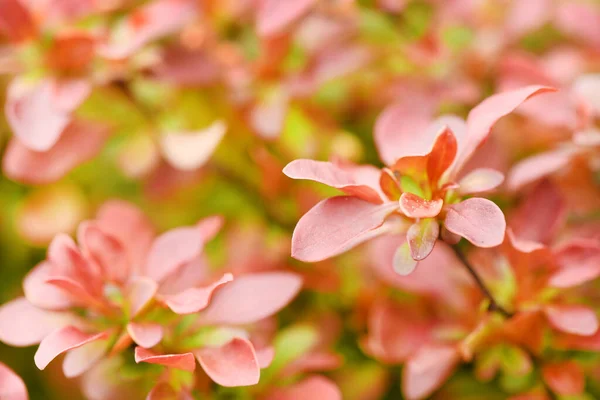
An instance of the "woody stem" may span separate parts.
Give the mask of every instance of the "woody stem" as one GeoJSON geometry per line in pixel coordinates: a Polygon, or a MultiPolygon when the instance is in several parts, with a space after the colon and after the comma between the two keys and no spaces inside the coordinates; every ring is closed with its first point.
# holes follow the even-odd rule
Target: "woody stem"
{"type": "Polygon", "coordinates": [[[463,253],[458,246],[454,245],[453,244],[452,248],[454,252],[459,259],[473,278],[475,282],[481,291],[488,300],[489,302],[488,310],[493,312],[497,312],[504,316],[508,318],[512,316],[512,313],[509,312],[500,305],[497,302],[489,289],[486,285],[483,280],[479,275],[463,253]]]}

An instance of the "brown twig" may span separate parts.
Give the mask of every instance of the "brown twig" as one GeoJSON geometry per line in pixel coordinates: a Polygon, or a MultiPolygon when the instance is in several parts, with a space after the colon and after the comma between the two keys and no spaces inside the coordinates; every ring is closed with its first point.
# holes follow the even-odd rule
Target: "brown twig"
{"type": "Polygon", "coordinates": [[[512,313],[509,312],[500,305],[497,302],[491,292],[486,285],[483,280],[475,270],[463,253],[456,245],[453,245],[452,248],[457,257],[458,257],[474,280],[484,295],[489,301],[488,311],[497,312],[504,316],[508,318],[512,316],[512,313]]]}

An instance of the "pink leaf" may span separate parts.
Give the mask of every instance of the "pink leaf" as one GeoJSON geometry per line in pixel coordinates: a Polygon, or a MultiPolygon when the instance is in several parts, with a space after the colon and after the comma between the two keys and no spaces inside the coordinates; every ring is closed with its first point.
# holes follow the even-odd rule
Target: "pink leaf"
{"type": "Polygon", "coordinates": [[[526,254],[535,252],[535,251],[547,249],[542,243],[537,242],[525,239],[521,239],[516,237],[511,228],[507,228],[506,234],[509,240],[510,245],[516,250],[522,253],[526,253],[526,254]]]}
{"type": "Polygon", "coordinates": [[[89,93],[89,89],[83,92],[83,96],[79,92],[68,91],[59,97],[57,90],[59,86],[55,81],[45,80],[32,87],[26,87],[21,81],[13,81],[10,85],[7,92],[7,100],[5,108],[7,119],[15,135],[22,144],[32,151],[43,152],[49,150],[57,143],[63,132],[72,119],[70,114],[71,110],[81,103],[89,93]],[[61,107],[63,103],[68,103],[69,109],[61,107]],[[66,93],[75,95],[75,98],[66,97],[66,93]]]}
{"type": "Polygon", "coordinates": [[[3,159],[3,171],[10,179],[27,184],[42,184],[54,182],[66,175],[72,169],[96,156],[107,137],[107,129],[103,126],[93,125],[89,122],[75,121],[68,126],[53,147],[44,152],[37,152],[30,149],[17,140],[10,141],[3,159]]]}
{"type": "Polygon", "coordinates": [[[174,354],[159,354],[141,347],[135,347],[135,359],[136,363],[144,362],[152,364],[156,364],[191,372],[195,370],[196,365],[194,356],[192,353],[174,354]]]}
{"type": "Polygon", "coordinates": [[[439,234],[439,227],[438,222],[434,219],[423,219],[412,225],[407,232],[407,242],[409,246],[412,258],[417,261],[420,261],[426,258],[432,251],[439,234]]]}
{"type": "Polygon", "coordinates": [[[92,222],[83,222],[78,229],[78,240],[80,245],[89,258],[95,262],[106,280],[121,283],[125,281],[130,274],[126,251],[121,243],[116,239],[106,234],[100,229],[98,225],[92,222]]]}
{"type": "Polygon", "coordinates": [[[176,313],[181,314],[188,314],[195,313],[206,308],[209,304],[215,290],[233,280],[233,275],[226,273],[223,277],[209,286],[197,288],[190,288],[180,293],[164,297],[165,302],[170,309],[176,313]]]}
{"type": "Polygon", "coordinates": [[[596,314],[593,309],[584,306],[570,305],[551,305],[544,308],[545,315],[552,326],[556,329],[563,332],[583,336],[592,336],[598,329],[598,320],[596,314]]]}
{"type": "Polygon", "coordinates": [[[21,297],[5,304],[0,307],[0,340],[5,343],[13,346],[24,347],[39,343],[47,335],[54,330],[64,325],[69,320],[60,314],[46,311],[33,306],[25,298],[21,297]]]}
{"type": "Polygon", "coordinates": [[[401,196],[399,202],[401,211],[408,217],[417,219],[424,218],[435,218],[440,212],[444,203],[442,199],[428,200],[422,198],[412,193],[405,192],[401,196]]]}
{"type": "Polygon", "coordinates": [[[454,347],[437,345],[438,346],[425,346],[420,348],[407,362],[404,368],[402,376],[402,390],[405,397],[409,400],[414,400],[427,398],[445,382],[453,372],[459,361],[459,356],[457,351],[454,347]]]}
{"type": "Polygon", "coordinates": [[[391,364],[397,364],[405,362],[415,351],[425,345],[431,338],[433,321],[423,317],[418,310],[409,308],[389,301],[376,301],[369,311],[368,334],[365,343],[369,352],[379,360],[391,364]]]}
{"type": "Polygon", "coordinates": [[[132,319],[137,315],[151,302],[158,290],[158,285],[151,279],[143,277],[137,277],[127,286],[126,297],[130,308],[129,312],[132,319]]]}
{"type": "Polygon", "coordinates": [[[26,387],[22,379],[11,370],[4,364],[0,362],[0,398],[3,400],[27,400],[29,399],[26,387]]]}
{"type": "Polygon", "coordinates": [[[296,227],[292,239],[292,256],[299,260],[309,262],[320,261],[335,256],[348,250],[363,242],[385,232],[375,229],[382,226],[386,217],[397,209],[398,205],[394,202],[375,205],[355,197],[341,196],[327,199],[319,203],[301,218],[296,227]]]}
{"type": "Polygon", "coordinates": [[[220,347],[206,347],[195,351],[195,354],[200,364],[209,377],[218,384],[224,386],[229,387],[248,386],[258,383],[260,375],[260,369],[255,351],[253,346],[247,339],[239,338],[235,338],[226,344],[220,347]]]}
{"type": "Polygon", "coordinates": [[[108,349],[108,340],[98,340],[86,344],[80,347],[68,351],[64,359],[63,366],[63,372],[67,378],[74,378],[80,376],[94,366],[106,353],[108,349]]]}
{"type": "Polygon", "coordinates": [[[73,306],[73,299],[67,293],[53,285],[46,282],[52,274],[53,267],[48,261],[43,261],[35,267],[28,273],[23,282],[23,287],[25,296],[32,305],[42,308],[52,310],[62,310],[73,306]]]}
{"type": "Polygon", "coordinates": [[[155,235],[154,229],[151,222],[144,213],[135,206],[127,202],[119,200],[109,200],[102,205],[98,211],[96,221],[103,231],[120,241],[127,252],[127,258],[131,266],[131,271],[140,272],[141,264],[145,261],[147,254],[155,235]]]}
{"type": "Polygon", "coordinates": [[[472,198],[454,205],[449,208],[444,222],[446,228],[451,232],[463,237],[478,247],[494,247],[500,245],[503,241],[505,233],[506,225],[505,219],[503,214],[496,204],[486,199],[478,198],[472,198]]]}
{"type": "Polygon", "coordinates": [[[516,237],[522,240],[527,240],[542,243],[550,243],[554,240],[556,235],[565,224],[568,212],[567,205],[562,194],[557,187],[547,181],[542,181],[534,187],[510,218],[510,225],[514,232],[516,237]]]}
{"type": "Polygon", "coordinates": [[[292,161],[284,168],[283,173],[293,179],[303,179],[312,180],[341,190],[349,195],[358,197],[364,200],[377,204],[382,203],[382,197],[379,193],[378,183],[380,175],[380,171],[374,167],[368,166],[354,166],[350,167],[340,166],[327,162],[300,159],[292,161]]]}
{"type": "Polygon", "coordinates": [[[140,323],[130,322],[127,326],[127,331],[135,343],[141,347],[146,348],[150,348],[155,346],[162,340],[164,333],[163,327],[161,325],[153,323],[140,323]]]}
{"type": "Polygon", "coordinates": [[[293,23],[299,19],[311,9],[317,0],[296,0],[284,2],[277,0],[263,0],[259,6],[256,18],[257,31],[260,36],[265,37],[277,35],[283,32],[293,23]]]}
{"type": "Polygon", "coordinates": [[[469,173],[459,181],[459,192],[464,195],[486,192],[494,189],[501,185],[504,180],[504,175],[500,172],[493,169],[485,168],[480,168],[469,173]]]}
{"type": "Polygon", "coordinates": [[[167,161],[174,167],[182,171],[196,170],[205,164],[216,149],[224,136],[227,128],[223,121],[217,121],[204,129],[194,132],[172,132],[164,134],[161,139],[162,151],[167,161]]]}
{"type": "Polygon", "coordinates": [[[522,103],[531,97],[544,93],[557,91],[554,88],[541,86],[529,86],[501,93],[489,97],[469,112],[467,120],[467,134],[465,144],[458,158],[457,170],[470,158],[473,153],[485,140],[488,136],[494,124],[501,118],[510,113],[522,103]]]}
{"type": "Polygon", "coordinates": [[[104,332],[93,334],[87,334],[72,326],[67,326],[51,333],[42,340],[34,357],[35,364],[41,371],[55,358],[66,351],[74,349],[95,341],[104,339],[108,337],[108,332],[104,332]]]}
{"type": "Polygon", "coordinates": [[[509,190],[516,191],[528,184],[560,171],[566,167],[577,153],[575,149],[560,149],[539,154],[523,160],[515,165],[511,170],[507,179],[507,185],[509,190]]]}
{"type": "Polygon", "coordinates": [[[420,140],[415,140],[415,132],[420,133],[425,132],[430,122],[433,111],[428,107],[424,107],[420,104],[412,105],[403,103],[392,105],[388,107],[381,113],[377,119],[374,130],[374,138],[380,157],[385,164],[389,166],[394,164],[398,159],[405,156],[424,155],[430,151],[435,138],[425,138],[421,137],[420,140]]]}
{"type": "Polygon", "coordinates": [[[590,281],[600,276],[600,246],[595,240],[583,239],[577,239],[567,243],[555,250],[554,255],[558,265],[559,269],[553,273],[549,280],[548,284],[553,287],[564,288],[573,287],[590,281]]]}
{"type": "Polygon", "coordinates": [[[191,261],[200,255],[204,247],[205,239],[202,231],[196,226],[192,227],[184,227],[176,228],[164,233],[155,239],[149,251],[145,268],[145,275],[159,283],[164,280],[177,271],[177,269],[186,263],[191,261]]]}
{"type": "Polygon", "coordinates": [[[260,368],[263,369],[269,367],[273,360],[275,355],[275,350],[272,346],[268,346],[256,351],[256,354],[258,363],[260,368]]]}
{"type": "Polygon", "coordinates": [[[241,276],[228,283],[215,292],[209,305],[201,314],[202,321],[206,324],[216,324],[238,325],[251,323],[273,315],[290,302],[300,290],[302,283],[301,278],[295,274],[284,272],[269,272],[241,276]]]}

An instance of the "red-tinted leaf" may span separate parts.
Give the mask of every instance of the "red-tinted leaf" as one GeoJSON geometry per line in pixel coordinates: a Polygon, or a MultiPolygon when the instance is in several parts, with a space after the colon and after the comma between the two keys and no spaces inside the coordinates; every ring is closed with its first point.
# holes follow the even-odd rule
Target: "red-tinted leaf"
{"type": "Polygon", "coordinates": [[[447,169],[452,165],[457,154],[458,146],[456,139],[452,131],[448,127],[444,127],[442,131],[437,138],[432,150],[427,159],[427,173],[430,184],[432,187],[436,187],[439,180],[447,169]]]}
{"type": "Polygon", "coordinates": [[[393,173],[390,169],[386,168],[381,171],[379,183],[382,190],[389,200],[395,201],[399,199],[401,195],[401,190],[400,185],[393,173]]]}
{"type": "Polygon", "coordinates": [[[564,396],[573,396],[581,394],[584,390],[585,384],[585,376],[583,371],[579,365],[572,361],[568,361],[557,363],[544,365],[542,369],[542,375],[544,380],[553,391],[558,394],[564,396]]]}
{"type": "Polygon", "coordinates": [[[444,203],[442,199],[428,200],[422,198],[412,193],[403,193],[399,202],[401,211],[408,217],[417,219],[424,218],[432,218],[437,216],[440,212],[444,203]]]}

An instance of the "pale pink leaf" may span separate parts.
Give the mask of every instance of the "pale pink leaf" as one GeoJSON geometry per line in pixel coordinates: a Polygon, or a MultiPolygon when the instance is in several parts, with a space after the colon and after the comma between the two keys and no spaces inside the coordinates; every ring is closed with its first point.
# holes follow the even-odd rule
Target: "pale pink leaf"
{"type": "Polygon", "coordinates": [[[67,378],[74,378],[80,376],[91,368],[108,352],[108,340],[98,340],[96,341],[90,342],[80,347],[70,350],[67,352],[63,362],[63,372],[67,378]]]}
{"type": "Polygon", "coordinates": [[[302,280],[298,275],[286,272],[269,272],[241,276],[224,285],[214,293],[209,305],[201,314],[201,319],[204,323],[217,325],[221,324],[232,325],[239,325],[251,323],[273,315],[288,304],[298,293],[302,285],[302,280]]]}
{"type": "Polygon", "coordinates": [[[38,343],[51,332],[67,323],[69,319],[60,314],[44,310],[34,306],[24,298],[20,297],[5,304],[0,307],[0,340],[5,343],[14,346],[21,347],[30,346],[38,343]]]}
{"type": "Polygon", "coordinates": [[[225,273],[219,280],[208,286],[196,288],[190,288],[182,292],[172,295],[164,296],[164,300],[167,306],[174,312],[180,314],[187,314],[196,313],[204,309],[208,306],[215,291],[220,287],[232,281],[234,276],[229,273],[225,273]]]}
{"type": "Polygon", "coordinates": [[[141,347],[146,348],[150,348],[155,346],[162,340],[164,333],[163,326],[155,323],[143,323],[129,322],[126,328],[128,333],[135,343],[141,347]]]}
{"type": "Polygon", "coordinates": [[[122,243],[127,252],[127,257],[130,264],[132,272],[139,272],[142,264],[145,261],[147,254],[155,235],[154,227],[146,215],[138,208],[134,205],[125,201],[119,200],[108,200],[99,209],[95,220],[103,231],[117,239],[122,243]]]}
{"type": "Polygon", "coordinates": [[[501,185],[504,180],[504,176],[501,172],[488,168],[480,168],[469,173],[459,181],[459,192],[464,195],[486,192],[494,189],[501,185]]]}
{"type": "Polygon", "coordinates": [[[559,268],[551,276],[548,283],[551,287],[566,288],[573,287],[590,281],[600,276],[600,246],[596,240],[584,239],[573,239],[554,251],[554,255],[559,268]]]}
{"type": "Polygon", "coordinates": [[[34,357],[35,364],[41,371],[55,358],[59,355],[65,352],[95,341],[104,339],[108,337],[108,332],[104,332],[89,334],[83,332],[72,326],[67,326],[49,334],[42,340],[34,357]]]}
{"type": "Polygon", "coordinates": [[[488,136],[494,124],[501,118],[510,113],[526,100],[534,96],[544,93],[557,91],[554,88],[541,86],[529,86],[501,93],[492,96],[483,101],[470,112],[467,119],[467,134],[464,147],[458,157],[457,168],[459,168],[470,158],[473,153],[485,140],[488,136]]]}
{"type": "Polygon", "coordinates": [[[292,256],[298,260],[310,262],[320,261],[337,255],[346,251],[371,238],[384,233],[382,230],[377,230],[384,222],[386,217],[398,208],[398,203],[393,202],[376,205],[358,198],[349,196],[341,196],[327,199],[319,203],[301,218],[296,227],[292,239],[292,256]]]}
{"type": "Polygon", "coordinates": [[[573,158],[578,152],[574,149],[560,149],[549,152],[542,153],[523,160],[516,164],[509,173],[507,179],[507,186],[509,190],[516,191],[526,185],[553,174],[557,173],[566,168],[573,158]]]}
{"type": "Polygon", "coordinates": [[[598,329],[598,319],[594,310],[586,306],[570,305],[552,305],[544,307],[545,314],[552,326],[556,329],[563,332],[583,336],[592,336],[598,329]]]}
{"type": "Polygon", "coordinates": [[[64,130],[71,121],[71,116],[69,112],[59,107],[54,94],[54,83],[50,80],[43,81],[34,86],[27,86],[22,81],[14,80],[7,89],[7,99],[5,107],[6,116],[13,133],[24,146],[31,150],[40,152],[48,150],[56,144],[64,130]]]}
{"type": "Polygon", "coordinates": [[[415,105],[401,103],[389,106],[381,113],[377,119],[374,130],[374,138],[381,159],[387,165],[393,165],[400,157],[415,155],[425,155],[430,151],[435,139],[434,137],[420,137],[419,140],[415,140],[415,134],[425,132],[430,122],[433,111],[419,104],[415,105]]]}
{"type": "Polygon", "coordinates": [[[290,162],[283,170],[284,174],[293,179],[301,179],[312,180],[341,190],[350,195],[378,204],[382,202],[382,197],[378,186],[380,171],[374,167],[368,166],[341,166],[328,162],[300,159],[290,162]]]}
{"type": "Polygon", "coordinates": [[[516,237],[520,240],[525,240],[547,244],[552,242],[555,238],[557,234],[565,224],[568,212],[567,204],[560,189],[547,180],[543,180],[538,184],[529,192],[524,200],[512,214],[510,220],[510,225],[516,237]]]}
{"type": "Polygon", "coordinates": [[[132,318],[139,314],[151,302],[158,290],[158,286],[155,281],[144,277],[137,277],[127,286],[126,296],[129,306],[129,311],[131,318],[132,318]]]}
{"type": "Polygon", "coordinates": [[[227,128],[223,121],[217,121],[204,129],[193,132],[170,132],[163,135],[161,139],[161,144],[163,153],[167,161],[174,167],[183,171],[196,170],[205,164],[216,149],[224,136],[227,128]]]}
{"type": "Polygon", "coordinates": [[[48,261],[42,261],[28,273],[23,282],[23,288],[25,296],[30,303],[35,306],[51,310],[62,310],[71,307],[74,303],[72,298],[62,290],[51,284],[48,284],[47,281],[52,275],[53,266],[48,261]]]}
{"type": "Polygon", "coordinates": [[[125,281],[130,274],[129,265],[125,248],[117,239],[104,233],[95,222],[85,222],[79,225],[78,232],[78,241],[80,246],[89,258],[95,262],[103,276],[108,281],[121,283],[125,281]]]}
{"type": "Polygon", "coordinates": [[[600,114],[600,74],[588,74],[579,76],[573,84],[573,90],[578,96],[586,101],[596,115],[600,114]]]}
{"type": "Polygon", "coordinates": [[[177,269],[186,263],[191,261],[200,255],[204,247],[205,241],[203,233],[196,225],[192,227],[182,227],[173,229],[164,233],[155,239],[149,251],[144,271],[147,276],[159,283],[177,271],[177,269]]]}
{"type": "Polygon", "coordinates": [[[263,369],[268,367],[272,362],[274,358],[275,354],[275,350],[272,346],[268,346],[261,349],[255,349],[257,360],[260,368],[263,369]]]}
{"type": "Polygon", "coordinates": [[[88,122],[75,121],[68,125],[58,141],[48,151],[42,152],[33,151],[17,140],[10,140],[3,161],[3,170],[7,177],[13,180],[29,184],[45,184],[59,180],[75,167],[93,158],[100,150],[108,135],[106,127],[88,122]]]}
{"type": "Polygon", "coordinates": [[[404,368],[402,376],[402,390],[405,397],[409,400],[415,400],[427,398],[445,382],[453,372],[459,361],[459,355],[457,349],[451,346],[437,345],[428,345],[420,348],[407,362],[404,368]]]}
{"type": "Polygon", "coordinates": [[[241,338],[235,338],[226,344],[220,347],[206,347],[195,351],[195,354],[200,364],[209,377],[214,381],[220,385],[230,387],[249,386],[258,383],[260,375],[260,369],[254,347],[247,339],[241,338]]]}
{"type": "Polygon", "coordinates": [[[0,362],[0,399],[5,400],[29,400],[27,389],[22,379],[4,364],[0,362]]]}
{"type": "Polygon", "coordinates": [[[481,198],[470,198],[448,208],[447,214],[444,222],[446,229],[453,233],[463,237],[478,247],[494,247],[499,245],[503,242],[506,226],[504,215],[498,206],[489,200],[481,198]]]}

